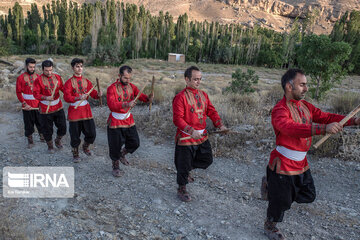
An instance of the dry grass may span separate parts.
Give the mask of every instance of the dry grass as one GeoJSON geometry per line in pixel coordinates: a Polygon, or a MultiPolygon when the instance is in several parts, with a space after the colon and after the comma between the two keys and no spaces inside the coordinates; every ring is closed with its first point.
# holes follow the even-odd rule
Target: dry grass
{"type": "Polygon", "coordinates": [[[360,104],[360,94],[356,93],[340,91],[337,95],[333,97],[331,102],[333,111],[340,114],[347,114],[353,110],[354,108],[360,104]]]}

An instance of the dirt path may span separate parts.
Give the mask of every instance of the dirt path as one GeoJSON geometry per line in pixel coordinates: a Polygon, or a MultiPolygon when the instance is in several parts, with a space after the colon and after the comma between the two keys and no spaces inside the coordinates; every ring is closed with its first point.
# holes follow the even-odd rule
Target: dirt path
{"type": "MultiPolygon", "coordinates": [[[[111,175],[111,163],[108,154],[106,130],[97,128],[97,138],[93,148],[94,156],[88,159],[81,153],[83,161],[78,164],[73,164],[70,150],[68,133],[64,140],[65,148],[52,155],[46,154],[46,146],[35,137],[35,147],[29,150],[24,148],[26,142],[23,133],[22,113],[0,112],[0,167],[11,166],[75,166],[75,197],[71,199],[7,199],[0,196],[0,239],[189,239],[266,239],[262,232],[262,227],[267,203],[258,199],[260,195],[259,186],[266,164],[269,152],[260,152],[255,148],[242,150],[249,152],[249,159],[242,161],[216,157],[212,166],[205,171],[195,171],[195,183],[188,185],[193,198],[191,203],[181,203],[176,197],[175,171],[173,162],[174,144],[155,145],[141,134],[141,146],[136,153],[130,156],[131,166],[123,167],[126,173],[122,178],[116,179],[111,175]]],[[[336,159],[313,159],[310,155],[310,161],[318,193],[317,199],[313,204],[305,205],[294,204],[292,210],[286,213],[285,222],[279,225],[289,239],[360,239],[360,193],[359,188],[360,164],[356,162],[346,162],[336,159]]]]}

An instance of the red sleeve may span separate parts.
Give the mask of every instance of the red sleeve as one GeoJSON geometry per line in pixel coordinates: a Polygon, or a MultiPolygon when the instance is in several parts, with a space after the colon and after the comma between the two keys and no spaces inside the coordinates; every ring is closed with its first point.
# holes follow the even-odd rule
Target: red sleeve
{"type": "Polygon", "coordinates": [[[59,81],[60,82],[59,91],[62,91],[64,94],[64,87],[63,82],[61,76],[57,75],[57,78],[59,81]]]}
{"type": "Polygon", "coordinates": [[[75,97],[76,96],[73,96],[72,92],[73,88],[72,86],[71,79],[70,79],[66,81],[64,87],[63,86],[63,91],[64,95],[63,96],[65,101],[69,103],[73,103],[76,102],[75,97]]]}
{"type": "Polygon", "coordinates": [[[23,79],[23,75],[21,75],[17,78],[16,85],[16,94],[18,99],[22,104],[25,101],[22,94],[23,91],[22,86],[23,79]]]}
{"type": "MultiPolygon", "coordinates": [[[[98,93],[96,89],[94,89],[90,94],[90,96],[94,99],[99,99],[98,93]]],[[[88,89],[90,90],[93,86],[90,80],[86,79],[87,81],[88,86],[87,90],[88,89]]]]}
{"type": "Polygon", "coordinates": [[[212,121],[215,127],[220,128],[222,126],[223,126],[221,119],[218,113],[215,108],[212,104],[208,96],[205,92],[203,92],[206,97],[208,106],[207,107],[207,111],[206,113],[212,121]]]}
{"type": "MultiPolygon", "coordinates": [[[[145,102],[149,102],[149,100],[148,96],[143,93],[142,92],[139,98],[140,101],[145,102]]],[[[133,91],[134,93],[134,97],[135,97],[139,94],[140,90],[134,85],[132,84],[133,91]]]]}
{"type": "Polygon", "coordinates": [[[177,94],[173,100],[173,124],[181,130],[190,134],[192,134],[194,130],[184,119],[186,107],[185,109],[185,103],[182,95],[181,94],[177,94]]]}
{"type": "MultiPolygon", "coordinates": [[[[311,124],[304,124],[295,122],[292,118],[290,113],[286,107],[282,106],[275,106],[272,112],[272,124],[274,128],[275,129],[281,133],[292,137],[303,138],[307,138],[312,136],[313,135],[317,135],[324,134],[323,130],[322,132],[323,127],[317,131],[313,132],[313,125],[311,124]]],[[[316,129],[316,127],[314,124],[314,128],[316,129]]]]}
{"type": "MultiPolygon", "coordinates": [[[[313,122],[325,124],[327,124],[335,122],[339,122],[346,117],[343,115],[335,114],[321,111],[319,108],[317,108],[311,104],[309,102],[307,105],[310,110],[311,111],[312,111],[313,118],[313,122]]],[[[351,118],[350,120],[346,122],[345,126],[355,125],[354,120],[355,122],[355,118],[351,118]]]]}
{"type": "Polygon", "coordinates": [[[44,95],[41,94],[40,76],[34,81],[33,88],[33,94],[36,99],[40,101],[43,100],[44,95]]]}
{"type": "Polygon", "coordinates": [[[112,85],[108,87],[107,92],[107,104],[110,110],[110,111],[115,112],[119,112],[124,109],[128,108],[128,102],[121,101],[121,102],[118,101],[116,91],[115,85],[112,85]]]}

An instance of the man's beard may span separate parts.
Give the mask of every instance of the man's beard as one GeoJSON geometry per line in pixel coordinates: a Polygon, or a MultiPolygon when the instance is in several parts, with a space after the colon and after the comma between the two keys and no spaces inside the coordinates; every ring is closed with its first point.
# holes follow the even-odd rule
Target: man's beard
{"type": "Polygon", "coordinates": [[[128,83],[123,82],[120,77],[120,82],[124,85],[128,85],[128,83]]]}
{"type": "Polygon", "coordinates": [[[294,95],[294,99],[297,100],[303,100],[305,98],[306,92],[305,92],[303,93],[302,93],[298,95],[294,95]]]}
{"type": "Polygon", "coordinates": [[[30,75],[34,74],[35,72],[35,70],[31,72],[30,73],[29,69],[27,69],[27,73],[30,75]]]}

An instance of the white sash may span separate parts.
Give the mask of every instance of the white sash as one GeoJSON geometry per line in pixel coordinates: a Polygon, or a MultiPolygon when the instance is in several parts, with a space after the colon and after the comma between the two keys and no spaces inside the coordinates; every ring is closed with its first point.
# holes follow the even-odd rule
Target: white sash
{"type": "Polygon", "coordinates": [[[114,118],[120,120],[124,120],[131,116],[130,112],[122,114],[123,113],[119,113],[113,112],[111,113],[114,118]]]}
{"type": "MultiPolygon", "coordinates": [[[[78,106],[84,106],[88,104],[89,104],[87,100],[85,100],[78,106]]],[[[78,100],[80,101],[76,101],[75,103],[70,103],[71,106],[75,106],[82,100],[78,100]]]]}
{"type": "Polygon", "coordinates": [[[303,161],[305,159],[307,152],[303,152],[289,149],[285,147],[281,146],[277,146],[276,149],[280,154],[289,159],[296,161],[303,161]]]}
{"type": "MultiPolygon", "coordinates": [[[[50,102],[50,106],[54,106],[58,104],[60,100],[59,97],[58,99],[51,101],[50,102]]],[[[44,101],[40,101],[41,103],[45,105],[49,105],[49,101],[45,100],[44,101]]]]}
{"type": "Polygon", "coordinates": [[[36,100],[33,95],[34,94],[26,94],[22,93],[24,99],[27,100],[36,100]]]}

